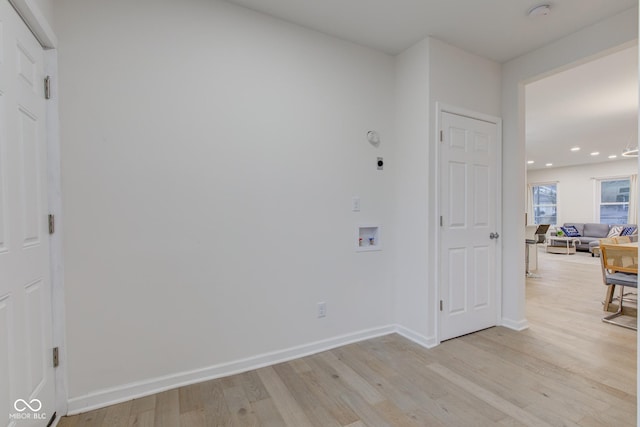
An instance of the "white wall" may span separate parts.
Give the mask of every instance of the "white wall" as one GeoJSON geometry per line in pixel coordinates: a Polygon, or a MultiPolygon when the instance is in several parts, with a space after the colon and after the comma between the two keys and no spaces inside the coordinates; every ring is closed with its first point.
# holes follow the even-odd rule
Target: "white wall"
{"type": "Polygon", "coordinates": [[[429,134],[430,130],[429,113],[429,39],[424,39],[398,56],[396,60],[396,137],[395,152],[397,167],[395,197],[396,246],[394,279],[395,283],[395,310],[397,322],[404,328],[403,333],[426,345],[435,345],[435,338],[431,326],[433,299],[429,300],[430,277],[428,265],[430,258],[428,224],[430,220],[429,211],[429,134]]]}
{"type": "Polygon", "coordinates": [[[436,116],[436,101],[486,114],[498,116],[500,111],[500,65],[457,48],[436,39],[428,38],[401,54],[397,60],[397,159],[398,166],[396,203],[397,217],[396,308],[398,323],[405,328],[405,333],[426,345],[433,345],[437,342],[436,319],[437,314],[435,301],[437,282],[436,253],[437,249],[436,230],[437,206],[435,180],[436,163],[435,144],[437,131],[436,116]]]}
{"type": "Polygon", "coordinates": [[[431,53],[430,62],[430,91],[432,119],[435,119],[435,103],[438,102],[497,117],[501,114],[501,65],[493,61],[470,53],[434,38],[430,38],[431,53]]]}
{"type": "Polygon", "coordinates": [[[567,222],[596,222],[595,213],[595,179],[614,177],[627,176],[638,173],[638,164],[636,159],[627,159],[608,162],[570,167],[532,170],[527,172],[527,184],[551,182],[557,182],[558,200],[558,225],[567,222]]]}
{"type": "MultiPolygon", "coordinates": [[[[391,223],[394,164],[394,58],[222,2],[155,0],[94,2],[59,0],[55,9],[59,35],[60,83],[69,390],[72,410],[199,376],[202,372],[183,373],[288,349],[292,351],[272,356],[299,354],[307,344],[333,338],[337,342],[380,332],[393,322],[392,260],[394,227],[391,223]],[[355,226],[362,221],[382,224],[383,252],[355,253],[355,226]],[[366,141],[367,130],[379,131],[383,143],[376,149],[366,141]],[[328,317],[316,319],[316,303],[326,301],[328,317]],[[361,196],[362,212],[351,212],[351,195],[361,196]],[[376,156],[385,157],[385,171],[376,171],[376,156]],[[152,384],[145,382],[174,374],[152,384]]],[[[222,373],[224,368],[203,371],[222,373]]]]}
{"type": "Polygon", "coordinates": [[[610,51],[627,47],[638,38],[638,9],[634,8],[581,30],[535,51],[503,64],[502,97],[503,139],[503,272],[503,320],[505,324],[515,328],[527,328],[527,323],[525,318],[524,305],[525,300],[524,289],[525,267],[521,261],[524,257],[524,238],[525,174],[524,85],[529,82],[543,77],[547,74],[556,72],[610,51]]]}

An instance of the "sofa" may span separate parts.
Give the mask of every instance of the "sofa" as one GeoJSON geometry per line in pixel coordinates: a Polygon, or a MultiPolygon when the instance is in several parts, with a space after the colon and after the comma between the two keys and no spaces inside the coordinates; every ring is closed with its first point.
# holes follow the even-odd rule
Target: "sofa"
{"type": "MultiPolygon", "coordinates": [[[[566,223],[562,226],[565,227],[572,226],[576,228],[579,234],[579,237],[575,237],[581,242],[576,245],[576,251],[591,252],[593,256],[593,248],[599,247],[599,240],[603,238],[610,237],[609,234],[614,227],[618,227],[615,231],[619,229],[623,230],[626,228],[635,228],[635,234],[630,235],[632,241],[637,241],[637,224],[614,224],[614,225],[595,223],[566,223]]],[[[617,236],[620,232],[619,230],[617,236]]]]}

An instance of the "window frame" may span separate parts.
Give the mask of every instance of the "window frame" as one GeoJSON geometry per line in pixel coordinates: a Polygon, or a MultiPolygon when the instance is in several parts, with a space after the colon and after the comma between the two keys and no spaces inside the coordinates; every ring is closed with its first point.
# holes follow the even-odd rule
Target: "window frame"
{"type": "Polygon", "coordinates": [[[536,207],[544,206],[555,207],[555,223],[550,223],[551,227],[555,227],[558,225],[559,213],[559,183],[557,181],[553,181],[549,182],[542,182],[534,183],[530,184],[531,192],[532,225],[546,224],[546,222],[542,223],[537,223],[536,211],[536,207]],[[536,187],[549,187],[554,185],[555,189],[555,193],[556,197],[555,204],[535,204],[535,196],[534,196],[536,187]]]}
{"type": "Polygon", "coordinates": [[[623,176],[605,177],[595,179],[595,187],[594,208],[595,214],[594,216],[597,223],[602,223],[601,212],[601,206],[605,205],[609,206],[618,205],[627,205],[627,219],[623,222],[617,222],[614,224],[627,224],[629,219],[628,217],[629,205],[629,199],[625,202],[602,202],[602,183],[610,181],[621,181],[625,180],[629,182],[629,189],[630,185],[631,177],[627,175],[623,176]]]}

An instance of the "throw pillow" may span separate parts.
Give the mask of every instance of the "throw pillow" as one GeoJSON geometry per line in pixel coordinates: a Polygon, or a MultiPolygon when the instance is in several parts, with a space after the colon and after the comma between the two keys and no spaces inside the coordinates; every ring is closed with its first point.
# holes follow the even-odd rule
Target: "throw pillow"
{"type": "Polygon", "coordinates": [[[575,226],[562,226],[561,229],[567,237],[580,237],[580,235],[578,231],[575,226]]]}
{"type": "Polygon", "coordinates": [[[607,236],[608,237],[615,237],[620,236],[622,231],[624,227],[620,226],[612,226],[607,236]]]}
{"type": "Polygon", "coordinates": [[[621,231],[620,236],[628,236],[637,234],[637,227],[626,227],[621,231]]]}

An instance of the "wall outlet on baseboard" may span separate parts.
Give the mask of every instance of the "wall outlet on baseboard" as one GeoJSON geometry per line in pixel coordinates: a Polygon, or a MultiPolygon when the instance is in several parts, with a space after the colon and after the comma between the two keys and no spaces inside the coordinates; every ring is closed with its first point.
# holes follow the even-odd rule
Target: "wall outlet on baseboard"
{"type": "Polygon", "coordinates": [[[319,302],[317,305],[317,316],[318,318],[322,318],[326,317],[327,313],[327,309],[326,302],[319,302]]]}

